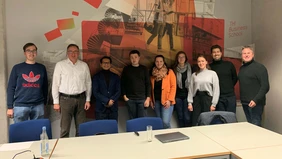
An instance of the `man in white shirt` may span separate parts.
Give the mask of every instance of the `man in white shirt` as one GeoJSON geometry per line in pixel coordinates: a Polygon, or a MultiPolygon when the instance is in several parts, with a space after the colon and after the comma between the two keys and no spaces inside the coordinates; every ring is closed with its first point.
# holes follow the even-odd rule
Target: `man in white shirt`
{"type": "Polygon", "coordinates": [[[67,59],[61,61],[56,64],[53,76],[52,93],[53,98],[54,110],[61,113],[61,137],[69,137],[69,133],[71,124],[72,116],[75,120],[76,130],[76,136],[78,136],[78,132],[79,124],[85,122],[86,116],[85,110],[88,110],[90,107],[91,89],[91,85],[92,86],[90,73],[88,65],[84,62],[78,59],[79,55],[79,47],[75,44],[70,44],[67,48],[67,59]]]}

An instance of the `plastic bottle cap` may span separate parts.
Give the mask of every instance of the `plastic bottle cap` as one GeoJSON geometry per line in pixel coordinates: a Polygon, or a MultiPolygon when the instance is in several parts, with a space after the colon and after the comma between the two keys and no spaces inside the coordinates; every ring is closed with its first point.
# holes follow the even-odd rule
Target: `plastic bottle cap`
{"type": "Polygon", "coordinates": [[[46,130],[46,126],[44,126],[43,125],[42,130],[46,130]]]}

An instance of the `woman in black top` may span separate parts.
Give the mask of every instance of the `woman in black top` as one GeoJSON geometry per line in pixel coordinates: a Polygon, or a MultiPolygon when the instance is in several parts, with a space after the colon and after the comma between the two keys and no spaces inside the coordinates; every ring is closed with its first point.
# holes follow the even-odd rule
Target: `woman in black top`
{"type": "Polygon", "coordinates": [[[188,88],[190,84],[191,78],[191,67],[189,63],[188,64],[188,59],[186,54],[184,51],[180,51],[176,54],[175,61],[173,68],[176,75],[177,81],[176,101],[175,108],[177,112],[178,120],[179,127],[186,127],[191,125],[190,122],[190,112],[189,112],[187,107],[188,103],[187,101],[188,93],[188,88]]]}

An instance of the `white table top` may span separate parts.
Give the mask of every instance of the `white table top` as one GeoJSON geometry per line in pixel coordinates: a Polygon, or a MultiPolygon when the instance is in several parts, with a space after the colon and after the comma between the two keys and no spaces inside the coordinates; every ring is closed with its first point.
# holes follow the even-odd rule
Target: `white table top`
{"type": "Polygon", "coordinates": [[[190,137],[190,139],[186,140],[168,143],[163,144],[154,137],[152,142],[146,142],[146,132],[139,132],[140,136],[136,136],[133,132],[127,133],[121,133],[117,134],[105,135],[82,137],[71,138],[65,139],[60,139],[51,158],[64,159],[90,158],[117,159],[121,158],[123,159],[127,158],[132,159],[148,159],[146,158],[162,159],[182,157],[191,156],[203,156],[222,155],[226,155],[231,153],[229,151],[202,134],[192,128],[184,128],[182,129],[170,129],[153,131],[154,135],[162,133],[173,132],[179,131],[186,135],[190,137]]]}
{"type": "Polygon", "coordinates": [[[256,148],[270,146],[282,145],[282,135],[263,128],[254,125],[246,122],[240,122],[242,123],[226,124],[208,126],[204,126],[194,127],[195,130],[197,130],[208,137],[221,145],[231,151],[245,149],[256,148]]]}
{"type": "Polygon", "coordinates": [[[233,151],[232,154],[233,154],[239,159],[272,159],[270,158],[277,159],[282,159],[282,145],[278,146],[276,146],[266,147],[250,149],[242,150],[233,151]]]}
{"type": "MultiPolygon", "coordinates": [[[[14,159],[32,159],[33,157],[33,152],[35,156],[35,157],[39,157],[41,156],[40,149],[40,141],[31,141],[32,144],[31,144],[30,148],[26,149],[17,150],[7,151],[0,151],[0,158],[3,159],[12,159],[13,156],[18,153],[27,150],[31,150],[32,152],[26,152],[22,154],[20,154],[14,159]]],[[[56,139],[51,139],[53,140],[49,140],[49,150],[51,154],[52,148],[53,148],[56,141],[56,139]]],[[[17,143],[11,143],[12,145],[17,143]]],[[[20,143],[24,143],[26,142],[22,142],[20,143]]],[[[49,157],[45,157],[43,158],[47,158],[49,157]]]]}
{"type": "MultiPolygon", "coordinates": [[[[231,153],[235,154],[238,158],[251,159],[253,158],[258,159],[271,158],[268,156],[275,156],[275,158],[282,158],[282,135],[276,133],[260,127],[247,123],[235,123],[233,124],[227,124],[208,126],[203,126],[188,128],[168,129],[153,131],[153,135],[178,131],[190,137],[190,139],[186,140],[168,143],[163,144],[154,137],[152,142],[146,142],[146,132],[139,132],[140,136],[136,136],[133,132],[107,135],[92,136],[71,138],[61,138],[58,142],[53,154],[51,158],[60,159],[94,158],[111,159],[113,158],[118,159],[120,158],[125,159],[137,159],[150,158],[159,159],[193,157],[195,158],[216,156],[223,155],[227,155],[231,153]]],[[[35,157],[40,157],[40,141],[34,141],[29,149],[37,156],[35,157]]],[[[12,158],[15,154],[25,150],[4,151],[0,151],[1,158],[12,158]]],[[[29,159],[33,157],[31,153],[27,152],[17,157],[23,159],[29,159]]],[[[49,140],[50,149],[52,149],[57,139],[49,140]]]]}

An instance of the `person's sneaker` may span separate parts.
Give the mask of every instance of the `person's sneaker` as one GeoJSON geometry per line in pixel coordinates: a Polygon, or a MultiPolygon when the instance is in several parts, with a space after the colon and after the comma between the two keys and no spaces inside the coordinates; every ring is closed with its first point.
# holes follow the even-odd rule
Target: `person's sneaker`
{"type": "Polygon", "coordinates": [[[172,51],[176,51],[177,50],[173,48],[169,49],[172,51]]]}

